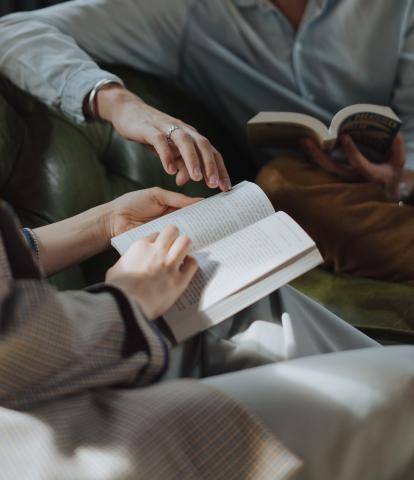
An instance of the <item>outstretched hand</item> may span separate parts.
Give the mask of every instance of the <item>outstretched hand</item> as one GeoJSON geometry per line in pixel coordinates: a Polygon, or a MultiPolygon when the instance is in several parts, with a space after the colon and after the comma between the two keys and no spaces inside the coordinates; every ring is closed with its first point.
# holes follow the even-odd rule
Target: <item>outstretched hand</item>
{"type": "Polygon", "coordinates": [[[231,183],[230,178],[221,155],[213,145],[193,127],[150,106],[135,95],[122,87],[114,85],[99,91],[97,101],[99,117],[110,122],[118,133],[123,137],[149,146],[156,152],[166,172],[172,175],[176,175],[176,182],[179,187],[191,180],[200,181],[204,178],[210,188],[219,188],[223,191],[231,190],[231,183]],[[169,129],[173,127],[174,131],[169,134],[169,129]]]}
{"type": "Polygon", "coordinates": [[[35,229],[38,240],[40,261],[46,274],[51,275],[101,252],[110,247],[111,238],[175,210],[188,206],[200,200],[199,198],[191,198],[179,193],[172,192],[155,187],[126,194],[108,203],[100,205],[80,214],[57,223],[48,225],[35,229]]]}
{"type": "Polygon", "coordinates": [[[382,186],[386,194],[387,198],[391,201],[397,201],[399,198],[399,185],[402,179],[405,161],[405,148],[403,136],[399,133],[394,140],[390,149],[387,160],[381,164],[376,164],[369,161],[359,150],[349,135],[345,135],[341,136],[340,143],[346,155],[348,161],[348,165],[343,165],[332,159],[330,155],[322,150],[316,142],[311,138],[307,138],[302,141],[302,146],[306,153],[309,159],[326,171],[338,176],[349,181],[366,181],[376,183],[382,186]]]}
{"type": "Polygon", "coordinates": [[[111,238],[124,232],[179,209],[183,208],[199,201],[201,199],[191,197],[178,193],[162,189],[157,187],[131,192],[119,197],[108,204],[108,213],[104,220],[104,234],[109,244],[111,238]]]}

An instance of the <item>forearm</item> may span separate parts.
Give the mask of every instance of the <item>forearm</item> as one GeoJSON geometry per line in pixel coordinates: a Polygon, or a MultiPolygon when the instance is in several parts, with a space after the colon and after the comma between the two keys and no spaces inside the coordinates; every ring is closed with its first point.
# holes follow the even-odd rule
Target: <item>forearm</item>
{"type": "Polygon", "coordinates": [[[74,120],[80,122],[84,121],[82,107],[83,99],[98,81],[104,78],[112,78],[118,80],[117,76],[113,76],[108,72],[103,72],[87,53],[82,50],[71,36],[65,30],[66,25],[62,21],[62,25],[45,15],[27,13],[10,16],[0,20],[0,68],[2,73],[21,88],[32,94],[48,105],[61,110],[74,120]]]}
{"type": "Polygon", "coordinates": [[[38,11],[7,16],[0,19],[0,70],[5,76],[49,105],[62,110],[73,119],[83,122],[83,100],[98,81],[104,78],[111,78],[111,74],[100,69],[97,64],[120,64],[159,75],[175,76],[178,68],[178,51],[187,13],[187,6],[175,7],[174,2],[138,0],[91,0],[87,2],[71,1],[38,11]]]}
{"type": "Polygon", "coordinates": [[[15,408],[24,408],[31,403],[88,390],[122,384],[146,384],[151,382],[165,366],[168,355],[168,346],[161,335],[152,326],[134,300],[128,297],[120,289],[104,284],[91,287],[88,292],[69,292],[59,293],[30,269],[32,257],[19,233],[19,227],[14,221],[11,211],[0,203],[0,275],[3,280],[0,285],[0,405],[15,408]]]}
{"type": "Polygon", "coordinates": [[[39,248],[39,260],[44,271],[47,275],[51,275],[71,266],[79,263],[88,258],[101,252],[109,247],[109,237],[105,227],[107,218],[110,214],[110,204],[104,204],[73,217],[59,222],[35,229],[34,232],[38,240],[39,248]]]}

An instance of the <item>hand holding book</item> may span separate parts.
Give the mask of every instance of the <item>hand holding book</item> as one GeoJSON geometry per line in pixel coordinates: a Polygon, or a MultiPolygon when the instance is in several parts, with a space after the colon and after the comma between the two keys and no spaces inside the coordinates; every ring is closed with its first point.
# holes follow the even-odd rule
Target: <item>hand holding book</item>
{"type": "Polygon", "coordinates": [[[177,341],[181,341],[225,319],[246,307],[312,268],[321,263],[322,259],[312,239],[287,215],[282,212],[276,212],[265,194],[257,185],[243,181],[229,192],[219,194],[186,207],[112,238],[112,244],[120,254],[129,256],[129,250],[138,240],[163,231],[167,225],[175,225],[182,235],[192,238],[192,246],[188,252],[196,258],[199,268],[188,287],[179,298],[163,316],[177,341]]]}
{"type": "Polygon", "coordinates": [[[135,242],[114,266],[107,271],[106,282],[121,288],[131,296],[140,306],[149,319],[153,320],[165,313],[177,300],[187,288],[198,268],[197,262],[194,257],[188,255],[191,245],[191,241],[188,237],[180,235],[179,230],[170,224],[160,233],[141,238],[135,242]]]}
{"type": "Polygon", "coordinates": [[[340,139],[340,143],[346,156],[347,160],[346,164],[341,163],[332,158],[330,154],[323,151],[312,138],[307,138],[301,141],[301,145],[308,158],[325,170],[349,181],[367,181],[379,184],[384,190],[387,196],[390,201],[399,201],[399,187],[402,177],[405,160],[405,151],[404,140],[400,132],[393,141],[385,162],[377,164],[369,161],[360,151],[350,136],[344,134],[340,139]]]}
{"type": "Polygon", "coordinates": [[[247,131],[250,142],[254,145],[268,147],[299,147],[304,151],[309,159],[325,170],[349,181],[367,181],[380,184],[391,201],[399,200],[399,186],[402,177],[405,160],[405,153],[403,137],[399,132],[401,121],[391,108],[377,105],[365,104],[357,104],[342,109],[334,116],[329,129],[317,119],[308,115],[288,112],[261,112],[248,122],[247,131]]]}

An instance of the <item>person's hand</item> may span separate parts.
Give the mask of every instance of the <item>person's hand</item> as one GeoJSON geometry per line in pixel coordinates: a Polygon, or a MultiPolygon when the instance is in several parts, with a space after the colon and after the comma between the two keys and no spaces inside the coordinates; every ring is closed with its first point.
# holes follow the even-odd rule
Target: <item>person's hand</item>
{"type": "Polygon", "coordinates": [[[223,191],[231,190],[231,182],[221,154],[212,146],[208,139],[201,135],[191,126],[148,105],[138,97],[122,87],[117,85],[112,85],[100,90],[97,95],[97,110],[101,119],[109,121],[117,132],[126,139],[135,141],[151,147],[158,155],[166,172],[172,175],[176,175],[176,182],[178,186],[182,186],[190,180],[199,181],[204,177],[207,184],[210,188],[219,188],[223,191]],[[179,127],[172,132],[168,142],[168,129],[173,126],[179,127]]]}
{"type": "Polygon", "coordinates": [[[392,144],[387,160],[381,164],[375,164],[371,162],[365,157],[361,153],[353,141],[347,134],[340,137],[340,143],[346,155],[348,161],[348,165],[343,165],[332,159],[330,155],[322,150],[319,146],[313,139],[309,138],[304,139],[301,144],[310,160],[317,164],[323,169],[348,181],[367,181],[376,183],[382,186],[389,200],[396,201],[399,199],[399,185],[402,178],[405,161],[405,148],[403,136],[399,133],[392,144]]]}
{"type": "Polygon", "coordinates": [[[87,259],[101,252],[110,247],[111,238],[124,232],[156,218],[199,201],[199,198],[191,198],[179,193],[172,192],[156,187],[126,194],[110,202],[97,206],[78,215],[64,220],[60,222],[35,229],[39,245],[39,254],[43,268],[46,274],[50,275],[87,259]]]}
{"type": "Polygon", "coordinates": [[[107,273],[106,282],[119,287],[137,301],[145,314],[150,320],[157,318],[163,314],[178,300],[189,284],[198,268],[197,262],[194,257],[188,255],[192,240],[185,236],[180,236],[178,229],[174,226],[167,226],[159,235],[155,235],[141,239],[134,243],[121,258],[107,273]]]}
{"type": "Polygon", "coordinates": [[[186,196],[186,195],[162,189],[157,187],[131,192],[117,198],[108,204],[103,227],[104,229],[104,235],[109,245],[111,238],[124,232],[179,209],[183,208],[199,201],[201,199],[186,196]]]}

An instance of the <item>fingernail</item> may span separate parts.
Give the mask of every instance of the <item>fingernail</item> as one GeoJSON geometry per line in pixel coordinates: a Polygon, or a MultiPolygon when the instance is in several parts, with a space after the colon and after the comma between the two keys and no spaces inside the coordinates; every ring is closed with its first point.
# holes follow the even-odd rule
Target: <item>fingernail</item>
{"type": "Polygon", "coordinates": [[[216,175],[212,175],[211,177],[210,175],[209,181],[209,185],[212,187],[217,187],[218,185],[218,177],[216,175]]]}
{"type": "Polygon", "coordinates": [[[193,175],[196,180],[200,180],[202,177],[202,173],[200,168],[199,167],[195,167],[193,170],[193,175]]]}
{"type": "Polygon", "coordinates": [[[224,183],[224,187],[226,191],[230,191],[232,187],[232,185],[230,181],[230,180],[225,179],[227,180],[224,180],[223,185],[224,183]]]}
{"type": "Polygon", "coordinates": [[[171,174],[175,174],[177,170],[176,171],[176,166],[174,164],[170,163],[168,166],[168,172],[171,174]]]}

